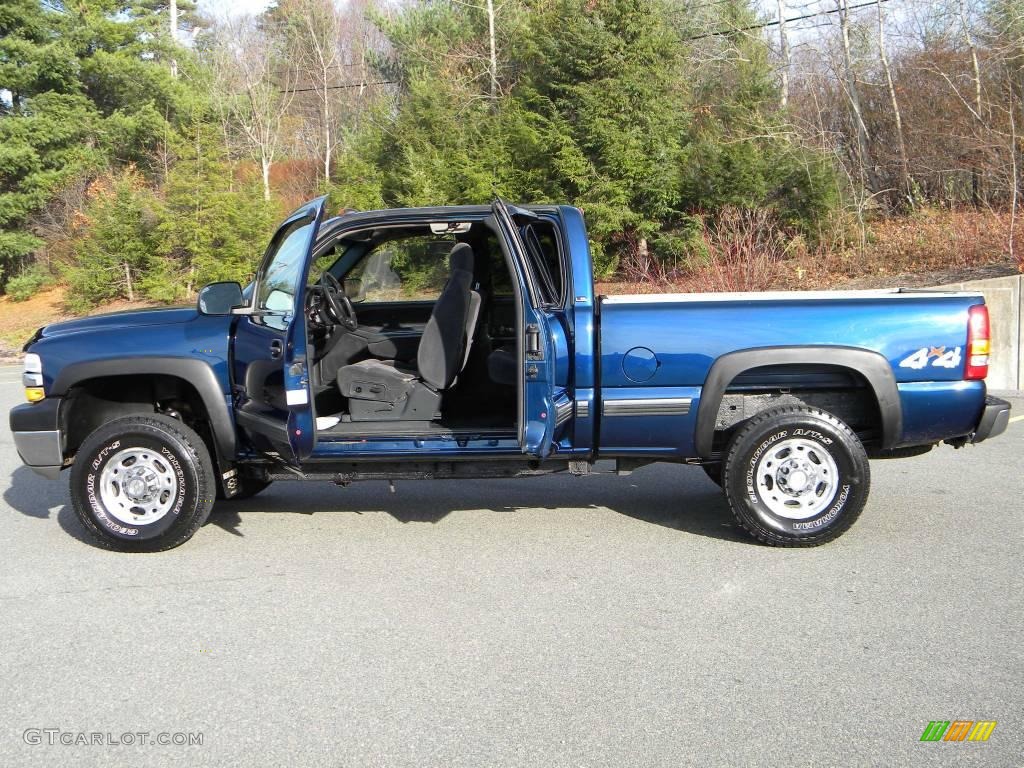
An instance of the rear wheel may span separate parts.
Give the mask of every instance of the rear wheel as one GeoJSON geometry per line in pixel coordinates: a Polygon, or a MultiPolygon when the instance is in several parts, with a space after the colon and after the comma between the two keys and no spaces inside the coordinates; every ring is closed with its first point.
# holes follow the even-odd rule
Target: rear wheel
{"type": "Polygon", "coordinates": [[[107,423],[90,434],[79,447],[71,473],[70,489],[73,508],[86,530],[100,547],[122,551],[158,551],[173,548],[187,541],[206,520],[212,507],[216,491],[216,481],[210,456],[201,438],[191,428],[176,420],[156,413],[122,418],[107,423]]]}
{"type": "Polygon", "coordinates": [[[740,526],[763,543],[779,546],[815,546],[832,540],[849,529],[861,512],[867,499],[870,485],[869,462],[861,442],[847,425],[826,411],[804,407],[781,407],[758,414],[740,429],[729,444],[723,466],[723,485],[729,505],[740,526]]]}

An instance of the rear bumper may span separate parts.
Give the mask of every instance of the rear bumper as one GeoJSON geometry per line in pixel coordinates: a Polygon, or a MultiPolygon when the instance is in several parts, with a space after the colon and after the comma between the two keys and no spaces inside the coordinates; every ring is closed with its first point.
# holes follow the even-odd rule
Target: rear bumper
{"type": "Polygon", "coordinates": [[[60,428],[59,413],[62,398],[47,398],[41,402],[32,404],[27,403],[14,407],[10,412],[10,427],[18,453],[24,464],[39,474],[50,479],[56,479],[63,466],[63,456],[64,436],[60,428]]]}
{"type": "Polygon", "coordinates": [[[991,396],[986,396],[985,407],[974,434],[971,439],[971,443],[977,443],[1005,432],[1009,421],[1011,406],[1010,402],[991,396]]]}

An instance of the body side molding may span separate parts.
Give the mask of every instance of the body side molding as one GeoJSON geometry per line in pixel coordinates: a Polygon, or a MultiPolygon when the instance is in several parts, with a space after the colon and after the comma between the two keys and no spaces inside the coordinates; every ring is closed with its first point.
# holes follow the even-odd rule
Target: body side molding
{"type": "Polygon", "coordinates": [[[873,391],[878,404],[882,425],[882,448],[895,448],[902,434],[902,410],[895,376],[887,359],[879,353],[861,348],[840,346],[778,346],[740,350],[722,355],[712,365],[704,382],[697,411],[695,445],[697,456],[710,459],[716,418],[724,393],[734,378],[745,371],[763,366],[787,364],[817,364],[848,368],[864,377],[873,391]]]}

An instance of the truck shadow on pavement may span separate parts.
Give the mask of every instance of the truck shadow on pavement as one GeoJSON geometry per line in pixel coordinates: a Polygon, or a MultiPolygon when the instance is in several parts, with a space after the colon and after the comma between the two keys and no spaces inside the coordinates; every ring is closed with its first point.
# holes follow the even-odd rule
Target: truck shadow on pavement
{"type": "MultiPolygon", "coordinates": [[[[639,521],[705,537],[748,544],[749,540],[734,524],[721,491],[698,468],[673,465],[651,465],[623,478],[606,473],[583,477],[552,475],[528,480],[396,481],[397,493],[391,494],[385,482],[371,481],[340,488],[328,482],[305,482],[278,481],[257,497],[239,501],[221,501],[216,504],[207,524],[243,538],[245,520],[259,514],[311,514],[321,512],[385,513],[402,523],[437,523],[455,512],[485,510],[502,513],[539,509],[576,514],[606,509],[639,521]]],[[[40,477],[22,465],[12,473],[10,484],[2,495],[8,506],[31,518],[48,519],[55,515],[60,528],[79,541],[91,542],[71,507],[65,475],[55,482],[40,477]]]]}
{"type": "Polygon", "coordinates": [[[9,487],[3,492],[3,499],[10,507],[29,517],[47,519],[52,517],[51,509],[60,506],[55,515],[59,525],[67,533],[78,540],[87,543],[91,542],[85,530],[75,515],[69,500],[66,475],[62,474],[59,480],[51,481],[37,475],[26,466],[18,466],[12,474],[9,487]]]}
{"type": "Polygon", "coordinates": [[[506,479],[445,481],[427,480],[395,481],[396,493],[389,493],[387,482],[368,481],[341,488],[328,482],[308,483],[279,481],[255,498],[217,503],[208,523],[242,537],[245,518],[260,513],[308,514],[345,511],[360,514],[385,513],[402,523],[438,523],[453,512],[485,510],[502,514],[538,509],[574,514],[607,509],[635,520],[706,537],[749,544],[751,540],[736,527],[721,490],[698,468],[675,465],[652,465],[623,478],[604,473],[580,478],[561,474],[523,480],[506,479]],[[298,488],[303,488],[300,500],[290,499],[298,488]]]}

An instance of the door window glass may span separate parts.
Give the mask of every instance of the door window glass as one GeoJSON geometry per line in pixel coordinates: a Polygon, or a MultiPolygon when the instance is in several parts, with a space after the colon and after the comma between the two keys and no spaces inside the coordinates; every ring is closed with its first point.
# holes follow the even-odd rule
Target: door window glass
{"type": "Polygon", "coordinates": [[[300,220],[279,233],[276,239],[277,247],[266,266],[258,283],[256,306],[256,319],[266,325],[279,330],[285,330],[294,315],[296,295],[314,225],[313,220],[300,220]]]}

